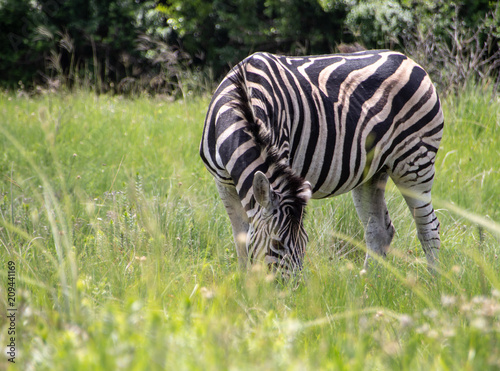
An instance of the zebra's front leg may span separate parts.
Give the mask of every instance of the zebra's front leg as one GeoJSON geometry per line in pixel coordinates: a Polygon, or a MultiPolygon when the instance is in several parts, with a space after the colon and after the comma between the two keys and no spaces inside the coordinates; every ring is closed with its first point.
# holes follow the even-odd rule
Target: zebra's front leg
{"type": "Polygon", "coordinates": [[[221,198],[231,222],[233,232],[233,236],[235,244],[239,263],[242,268],[246,268],[248,260],[248,253],[246,244],[246,240],[249,227],[249,223],[247,215],[242,205],[236,190],[235,187],[222,184],[216,181],[216,185],[221,198]]]}
{"type": "Polygon", "coordinates": [[[384,196],[388,176],[385,172],[376,175],[371,179],[358,187],[352,191],[353,200],[359,217],[363,225],[365,232],[365,240],[367,248],[367,252],[364,267],[367,269],[371,254],[376,254],[380,256],[385,257],[389,248],[395,232],[394,227],[390,219],[384,196]]]}

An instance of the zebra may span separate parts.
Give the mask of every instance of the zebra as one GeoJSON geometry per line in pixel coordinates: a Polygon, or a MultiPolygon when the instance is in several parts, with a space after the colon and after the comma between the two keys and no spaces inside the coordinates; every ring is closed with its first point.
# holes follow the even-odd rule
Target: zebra
{"type": "Polygon", "coordinates": [[[395,233],[384,198],[386,184],[389,176],[401,192],[416,223],[417,233],[431,270],[435,266],[440,248],[439,223],[431,202],[431,190],[435,173],[435,159],[442,136],[444,119],[439,98],[431,79],[422,67],[401,53],[385,50],[375,50],[352,53],[298,57],[284,56],[261,52],[249,56],[231,70],[216,89],[208,108],[200,146],[200,155],[208,171],[214,176],[217,188],[231,222],[239,262],[243,266],[255,262],[263,262],[288,277],[301,270],[308,237],[303,225],[306,206],[311,198],[320,199],[352,191],[355,208],[364,228],[367,249],[365,269],[371,255],[385,256],[395,233]]]}

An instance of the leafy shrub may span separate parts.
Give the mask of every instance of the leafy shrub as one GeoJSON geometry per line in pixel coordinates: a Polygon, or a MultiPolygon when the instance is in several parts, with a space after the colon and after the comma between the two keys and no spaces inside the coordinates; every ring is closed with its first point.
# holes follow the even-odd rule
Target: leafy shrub
{"type": "Polygon", "coordinates": [[[218,80],[235,64],[253,52],[262,51],[293,55],[332,53],[355,41],[367,48],[388,48],[404,51],[425,67],[442,90],[453,90],[468,83],[484,82],[498,86],[500,25],[499,3],[486,0],[462,0],[455,2],[419,0],[233,0],[229,1],[213,0],[105,0],[97,2],[89,0],[68,1],[58,0],[0,0],[0,62],[1,86],[12,89],[18,86],[23,90],[41,85],[52,90],[62,87],[84,86],[102,92],[109,91],[120,94],[157,93],[178,97],[210,90],[214,80],[218,80]]]}
{"type": "Polygon", "coordinates": [[[352,7],[346,18],[346,23],[348,27],[355,36],[367,46],[372,47],[379,47],[394,48],[395,45],[399,45],[404,36],[408,34],[411,30],[415,21],[410,10],[403,8],[397,1],[391,0],[387,1],[373,0],[374,1],[362,2],[352,7]]]}

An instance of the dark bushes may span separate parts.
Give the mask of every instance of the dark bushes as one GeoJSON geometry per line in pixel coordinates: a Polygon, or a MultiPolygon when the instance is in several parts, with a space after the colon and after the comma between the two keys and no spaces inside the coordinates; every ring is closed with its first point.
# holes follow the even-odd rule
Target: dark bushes
{"type": "Polygon", "coordinates": [[[339,46],[358,42],[367,48],[388,48],[404,51],[423,65],[429,72],[441,90],[454,90],[471,83],[494,84],[498,90],[500,24],[499,3],[486,0],[463,0],[451,4],[447,1],[403,0],[230,0],[119,0],[36,0],[2,0],[0,6],[0,83],[3,87],[29,89],[35,87],[53,89],[87,86],[99,92],[109,91],[121,94],[140,92],[160,93],[178,96],[206,90],[235,63],[255,51],[267,51],[286,54],[316,54],[337,52],[339,46]]]}

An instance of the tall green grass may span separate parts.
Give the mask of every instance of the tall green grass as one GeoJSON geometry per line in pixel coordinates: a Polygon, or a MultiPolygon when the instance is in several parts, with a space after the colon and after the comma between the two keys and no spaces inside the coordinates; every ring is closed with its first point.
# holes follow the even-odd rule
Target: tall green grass
{"type": "MultiPolygon", "coordinates": [[[[20,97],[3,93],[0,100],[0,279],[5,283],[7,262],[14,261],[17,267],[17,355],[15,365],[0,360],[0,369],[45,370],[337,369],[450,369],[500,369],[499,199],[499,148],[500,102],[486,91],[472,90],[458,97],[449,97],[443,102],[446,120],[444,136],[437,161],[437,175],[433,194],[443,230],[439,272],[434,276],[428,274],[410,213],[392,183],[387,190],[388,207],[397,230],[390,256],[369,274],[362,273],[363,231],[349,195],[310,203],[306,225],[310,239],[302,283],[297,289],[279,284],[260,266],[243,273],[238,269],[229,222],[210,176],[198,158],[198,147],[208,98],[170,103],[145,97],[132,100],[82,93],[20,97]]],[[[0,344],[7,345],[7,293],[3,282],[0,293],[0,344]]]]}

